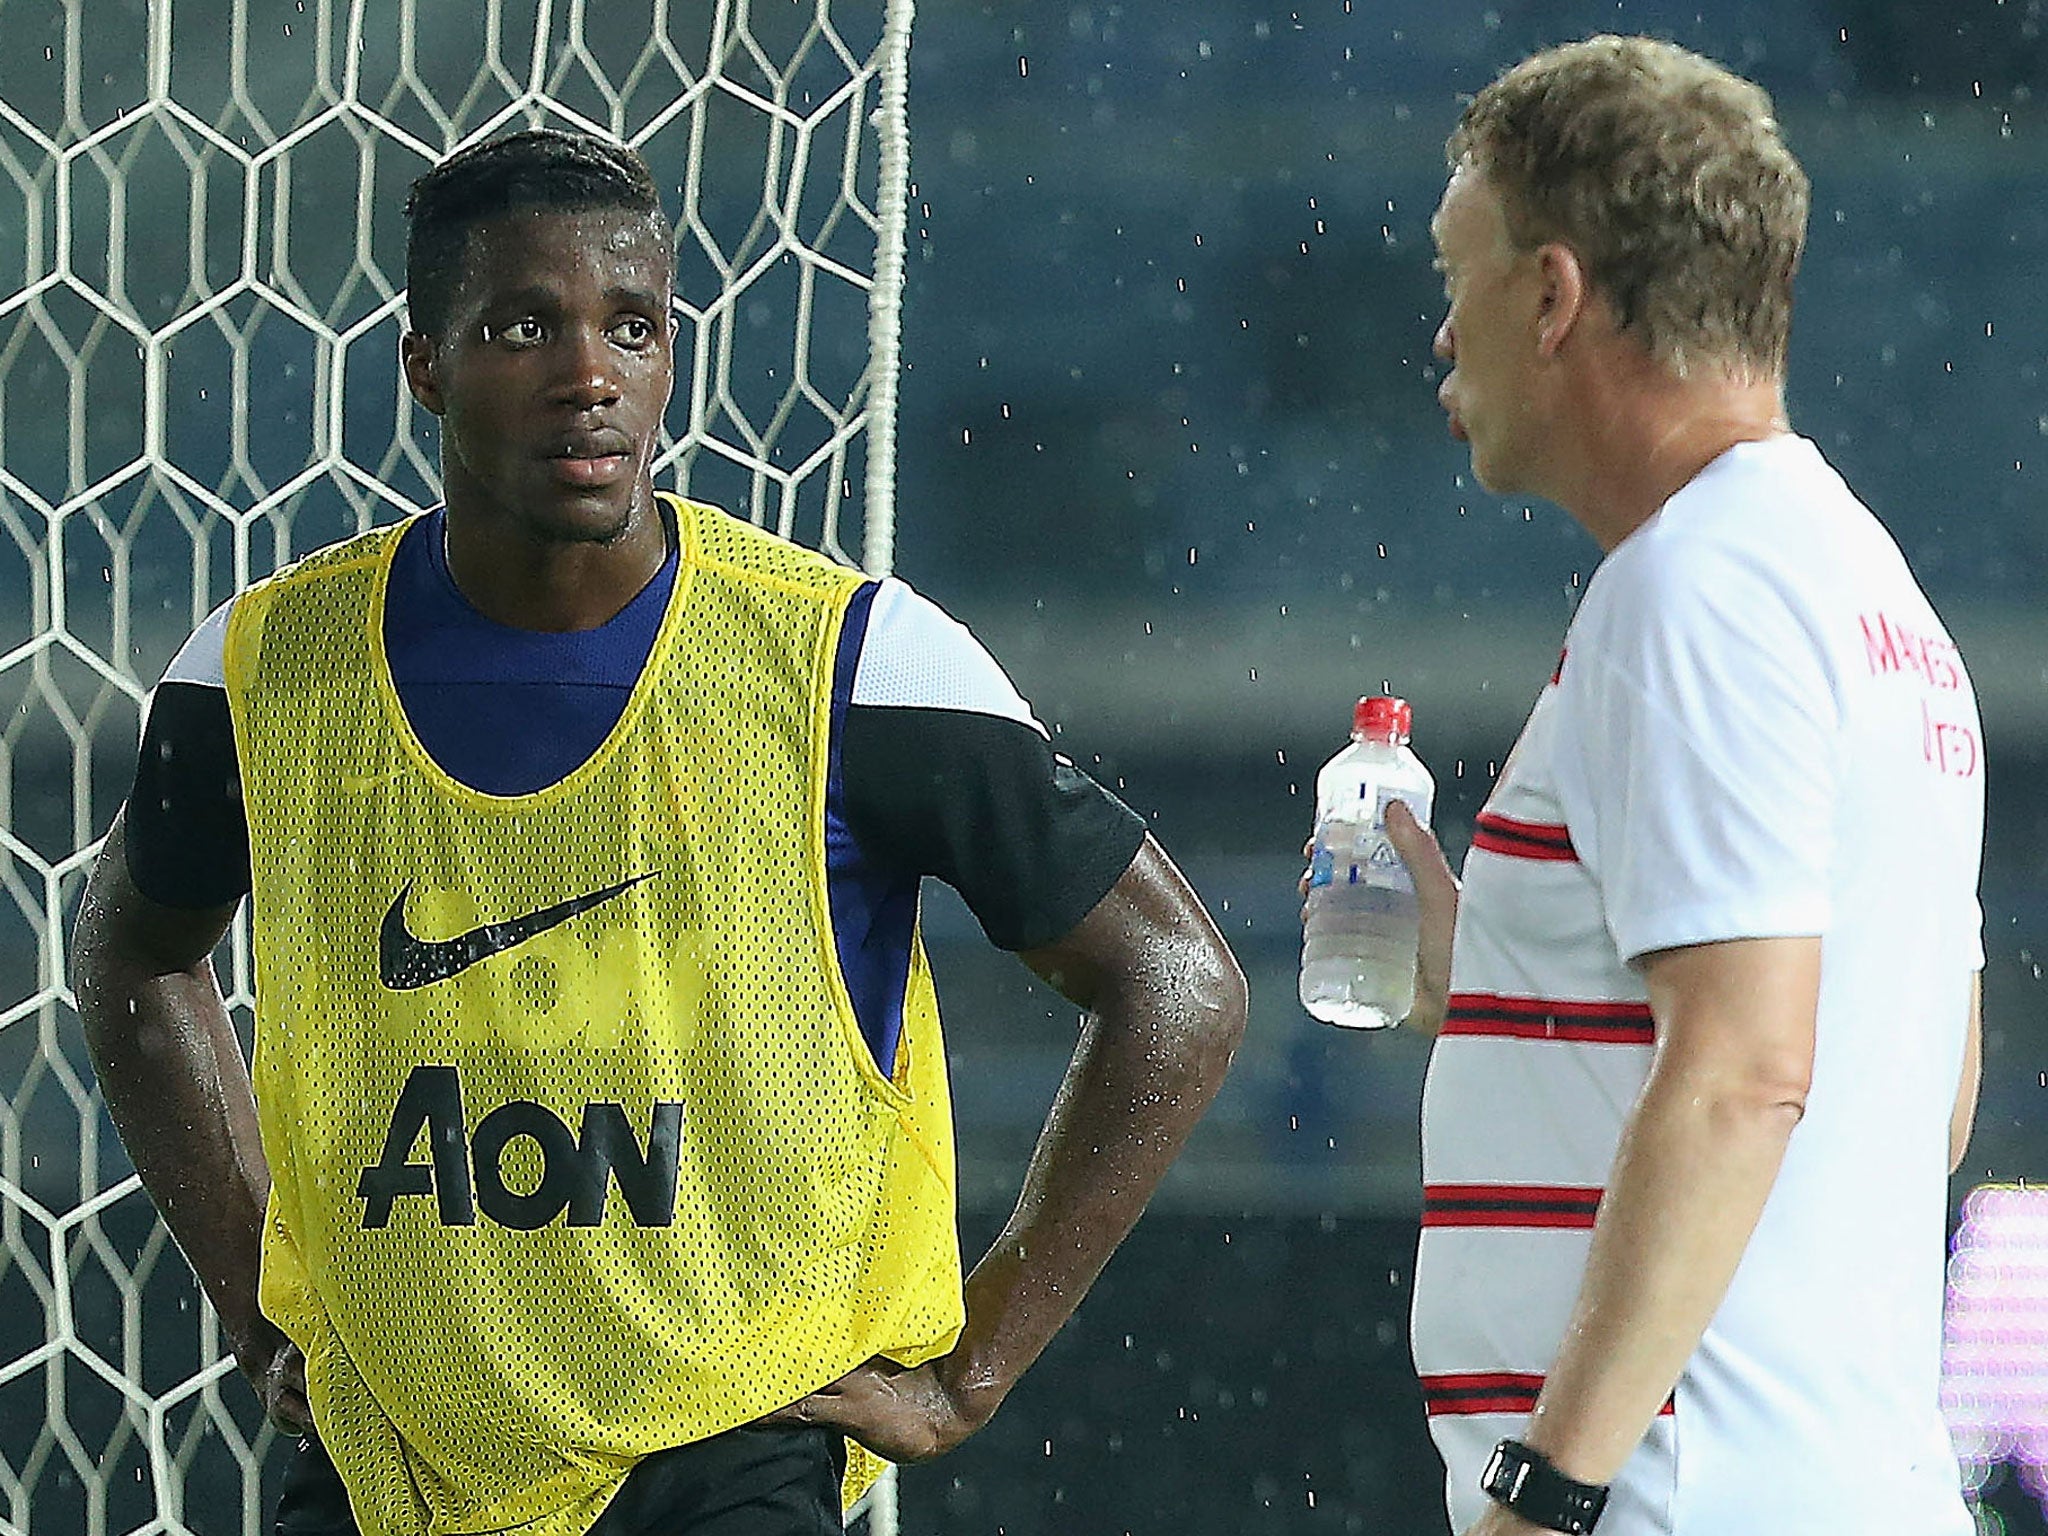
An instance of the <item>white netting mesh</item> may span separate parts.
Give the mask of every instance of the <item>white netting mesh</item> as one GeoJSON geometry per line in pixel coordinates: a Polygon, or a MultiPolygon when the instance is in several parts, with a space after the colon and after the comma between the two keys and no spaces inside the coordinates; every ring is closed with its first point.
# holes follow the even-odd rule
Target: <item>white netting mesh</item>
{"type": "MultiPolygon", "coordinates": [[[[386,0],[0,0],[0,883],[0,1528],[44,1532],[245,1532],[264,1530],[266,1429],[223,1355],[215,1323],[140,1190],[101,1110],[65,982],[66,933],[91,857],[129,779],[143,695],[186,632],[229,593],[306,549],[434,502],[434,449],[398,379],[405,188],[428,165],[468,139],[541,122],[608,133],[644,150],[680,223],[678,386],[661,480],[838,554],[889,564],[895,360],[907,146],[902,120],[909,0],[489,0],[463,5],[386,0]]],[[[239,932],[224,978],[247,1031],[248,951],[239,932]]]]}

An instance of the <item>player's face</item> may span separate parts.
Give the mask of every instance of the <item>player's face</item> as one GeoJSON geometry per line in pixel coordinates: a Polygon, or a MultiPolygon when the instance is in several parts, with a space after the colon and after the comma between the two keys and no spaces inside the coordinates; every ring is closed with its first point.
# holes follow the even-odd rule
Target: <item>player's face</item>
{"type": "Polygon", "coordinates": [[[404,358],[412,393],[442,420],[444,473],[451,510],[508,521],[526,536],[543,542],[609,542],[651,511],[651,461],[672,383],[671,256],[663,233],[650,218],[621,209],[519,211],[474,227],[446,325],[438,337],[408,337],[404,358]]]}
{"type": "Polygon", "coordinates": [[[1452,175],[1432,224],[1448,308],[1434,340],[1435,354],[1453,365],[1437,391],[1454,437],[1470,444],[1475,478],[1494,493],[1509,494],[1535,489],[1528,481],[1540,439],[1534,416],[1537,325],[1541,304],[1540,275],[1532,256],[1513,247],[1499,195],[1484,175],[1465,162],[1452,175]]]}

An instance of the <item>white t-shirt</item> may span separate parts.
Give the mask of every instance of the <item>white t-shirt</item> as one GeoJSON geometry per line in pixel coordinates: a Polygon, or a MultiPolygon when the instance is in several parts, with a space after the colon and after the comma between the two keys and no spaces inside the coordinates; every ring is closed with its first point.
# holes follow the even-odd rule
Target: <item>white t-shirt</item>
{"type": "Polygon", "coordinates": [[[1962,661],[1889,536],[1806,440],[1788,436],[1731,448],[1610,554],[1590,582],[1559,663],[1475,828],[1454,947],[1451,1015],[1432,1055],[1423,1108],[1425,1216],[1416,1280],[1413,1344],[1458,1530],[1485,1509],[1477,1478],[1495,1440],[1520,1433],[1566,1327],[1617,1139],[1646,1075],[1655,1037],[1637,959],[1657,949],[1746,937],[1822,936],[1822,970],[1812,1091],[1772,1193],[1729,1291],[1667,1405],[1616,1484],[1600,1536],[1968,1536],[1972,1530],[1938,1405],[1948,1129],[1963,1060],[1971,974],[1983,964],[1978,899],[1984,772],[1977,708],[1962,661]]]}

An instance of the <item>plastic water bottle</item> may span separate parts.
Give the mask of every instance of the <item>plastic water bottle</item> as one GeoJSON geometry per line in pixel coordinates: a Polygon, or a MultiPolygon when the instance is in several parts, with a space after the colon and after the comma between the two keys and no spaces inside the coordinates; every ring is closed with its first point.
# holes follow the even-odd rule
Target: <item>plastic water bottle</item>
{"type": "Polygon", "coordinates": [[[1405,700],[1387,696],[1360,698],[1355,708],[1351,743],[1325,763],[1317,778],[1317,810],[1299,987],[1301,1003],[1317,1019],[1346,1028],[1382,1028],[1398,1024],[1413,1008],[1419,917],[1413,878],[1387,835],[1384,812],[1393,800],[1403,801],[1423,826],[1430,822],[1434,779],[1408,746],[1412,714],[1405,700]]]}

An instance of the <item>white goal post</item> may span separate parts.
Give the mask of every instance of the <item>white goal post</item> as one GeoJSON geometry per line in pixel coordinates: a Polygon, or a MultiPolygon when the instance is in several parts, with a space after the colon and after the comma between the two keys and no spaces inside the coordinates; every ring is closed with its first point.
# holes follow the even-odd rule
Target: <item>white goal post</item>
{"type": "MultiPolygon", "coordinates": [[[[881,574],[892,564],[897,333],[908,187],[906,88],[911,0],[140,0],[0,0],[0,883],[0,1531],[258,1536],[267,1529],[280,1455],[224,1351],[216,1323],[128,1166],[97,1095],[67,985],[67,930],[100,836],[127,788],[145,694],[184,635],[230,592],[316,545],[433,504],[439,484],[431,440],[398,378],[406,185],[457,146],[518,126],[548,124],[605,133],[645,152],[679,225],[678,382],[657,479],[881,574]]],[[[247,934],[238,927],[223,976],[246,1046],[250,997],[247,934]]],[[[893,1485],[879,1495],[870,1528],[894,1536],[893,1485]]]]}

